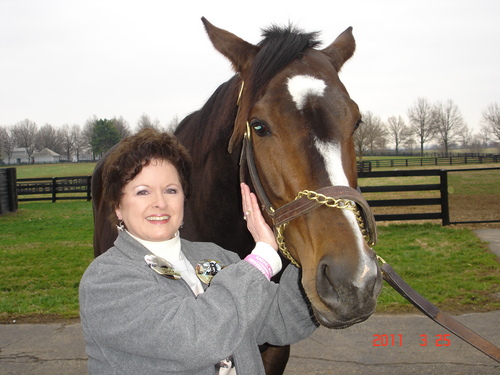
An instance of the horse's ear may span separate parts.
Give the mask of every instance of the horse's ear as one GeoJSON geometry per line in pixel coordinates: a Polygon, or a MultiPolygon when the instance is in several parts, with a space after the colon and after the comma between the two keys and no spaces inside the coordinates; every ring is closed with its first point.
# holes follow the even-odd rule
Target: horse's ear
{"type": "Polygon", "coordinates": [[[216,27],[209,22],[206,18],[202,17],[202,22],[203,22],[208,35],[214,47],[222,54],[231,61],[234,70],[241,73],[247,70],[251,62],[259,50],[259,47],[251,44],[247,42],[235,35],[225,30],[216,27]]]}
{"type": "Polygon", "coordinates": [[[352,33],[352,27],[349,27],[334,40],[334,42],[321,51],[327,54],[331,62],[334,66],[337,72],[339,72],[344,63],[352,56],[354,52],[356,47],[355,40],[352,33]]]}

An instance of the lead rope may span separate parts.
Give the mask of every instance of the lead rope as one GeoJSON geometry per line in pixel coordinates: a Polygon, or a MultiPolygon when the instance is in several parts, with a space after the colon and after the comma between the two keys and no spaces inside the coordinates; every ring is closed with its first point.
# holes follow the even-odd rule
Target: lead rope
{"type": "MultiPolygon", "coordinates": [[[[354,213],[359,227],[363,236],[363,237],[370,247],[375,245],[371,241],[362,216],[355,202],[351,200],[339,198],[340,199],[329,197],[314,191],[304,190],[299,192],[295,200],[304,197],[321,205],[324,205],[330,208],[346,209],[354,213]]],[[[276,240],[280,251],[292,264],[299,268],[301,268],[300,264],[296,261],[287,248],[284,237],[284,231],[288,223],[288,221],[276,227],[276,240]]]]}

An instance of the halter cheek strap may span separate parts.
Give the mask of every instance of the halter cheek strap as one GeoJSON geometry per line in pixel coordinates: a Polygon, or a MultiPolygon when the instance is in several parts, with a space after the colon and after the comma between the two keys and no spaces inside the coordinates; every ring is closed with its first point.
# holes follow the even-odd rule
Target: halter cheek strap
{"type": "Polygon", "coordinates": [[[347,209],[355,214],[357,222],[364,237],[369,246],[374,246],[377,240],[377,236],[375,220],[368,204],[359,191],[348,186],[329,186],[321,188],[316,191],[305,190],[298,193],[297,197],[292,201],[276,209],[273,208],[262,186],[257,170],[251,140],[251,131],[247,121],[247,128],[243,141],[243,145],[240,160],[240,181],[244,182],[245,178],[245,170],[248,169],[249,175],[257,196],[266,212],[273,222],[274,230],[279,248],[283,255],[291,261],[295,266],[300,267],[300,264],[295,260],[286,247],[284,239],[284,230],[287,224],[292,220],[309,212],[314,209],[323,205],[330,208],[347,209]]]}

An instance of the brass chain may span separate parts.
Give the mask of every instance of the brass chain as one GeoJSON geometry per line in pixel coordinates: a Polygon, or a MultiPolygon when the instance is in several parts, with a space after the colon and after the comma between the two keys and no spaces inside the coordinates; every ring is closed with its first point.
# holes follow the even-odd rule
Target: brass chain
{"type": "MultiPolygon", "coordinates": [[[[370,242],[368,232],[365,226],[364,220],[355,202],[348,199],[329,197],[314,191],[305,190],[300,192],[299,192],[295,200],[304,197],[317,203],[332,208],[346,209],[354,213],[359,227],[366,242],[371,246],[375,245],[370,242]]],[[[299,264],[293,257],[286,247],[284,236],[284,229],[288,223],[284,223],[277,227],[276,228],[276,239],[279,249],[286,258],[290,260],[291,263],[300,268],[299,264]]]]}

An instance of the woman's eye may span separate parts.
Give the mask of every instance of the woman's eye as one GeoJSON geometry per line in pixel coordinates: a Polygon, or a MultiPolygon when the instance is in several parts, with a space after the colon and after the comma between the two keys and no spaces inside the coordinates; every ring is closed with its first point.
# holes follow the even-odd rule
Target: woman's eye
{"type": "Polygon", "coordinates": [[[148,191],[146,190],[141,190],[137,192],[136,195],[141,196],[147,195],[148,193],[148,191]]]}
{"type": "Polygon", "coordinates": [[[177,189],[171,188],[170,188],[166,190],[166,193],[169,194],[177,194],[177,189]]]}
{"type": "Polygon", "coordinates": [[[260,121],[255,120],[251,122],[251,126],[252,126],[258,136],[267,136],[272,134],[266,124],[260,121]]]}

